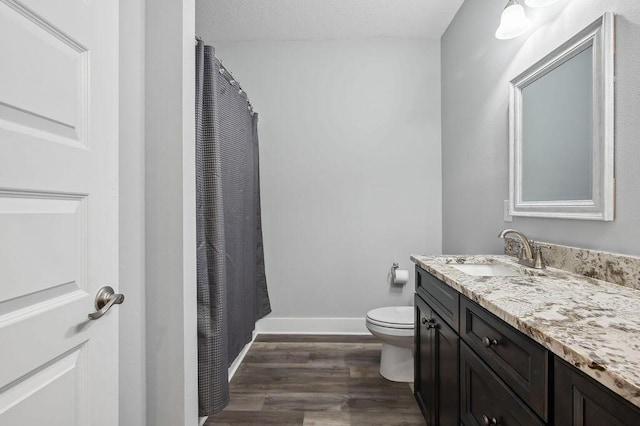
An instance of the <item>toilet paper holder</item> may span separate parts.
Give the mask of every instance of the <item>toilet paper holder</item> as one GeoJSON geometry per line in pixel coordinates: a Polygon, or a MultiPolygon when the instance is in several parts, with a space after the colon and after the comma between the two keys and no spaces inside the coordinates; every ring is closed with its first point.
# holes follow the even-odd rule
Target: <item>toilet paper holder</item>
{"type": "Polygon", "coordinates": [[[405,284],[408,280],[408,271],[401,270],[399,271],[402,276],[398,277],[399,264],[395,261],[392,265],[391,272],[391,283],[393,284],[397,284],[401,285],[405,284]]]}

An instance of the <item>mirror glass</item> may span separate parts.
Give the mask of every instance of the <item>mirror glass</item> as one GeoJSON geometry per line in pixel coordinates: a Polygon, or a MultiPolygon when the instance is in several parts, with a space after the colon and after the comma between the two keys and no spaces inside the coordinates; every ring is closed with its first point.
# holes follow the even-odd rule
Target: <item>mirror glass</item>
{"type": "Polygon", "coordinates": [[[613,220],[614,194],[613,155],[613,113],[614,49],[613,14],[607,13],[511,81],[510,90],[510,189],[509,212],[515,216],[549,217],[573,219],[613,220]]]}
{"type": "Polygon", "coordinates": [[[522,201],[567,200],[588,200],[592,198],[593,184],[592,168],[593,158],[593,103],[592,76],[593,46],[589,47],[540,78],[522,89],[522,201]]]}

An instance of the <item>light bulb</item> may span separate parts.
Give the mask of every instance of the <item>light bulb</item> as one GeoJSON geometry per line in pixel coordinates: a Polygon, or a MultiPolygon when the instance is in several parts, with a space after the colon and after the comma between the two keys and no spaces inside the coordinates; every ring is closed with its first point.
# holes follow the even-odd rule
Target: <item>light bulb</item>
{"type": "Polygon", "coordinates": [[[515,0],[509,0],[505,8],[502,13],[500,25],[495,34],[496,38],[504,40],[517,37],[528,31],[531,26],[529,19],[527,18],[523,7],[515,0]]]}
{"type": "Polygon", "coordinates": [[[558,1],[559,0],[525,0],[525,4],[529,7],[535,8],[544,7],[552,4],[558,1]]]}

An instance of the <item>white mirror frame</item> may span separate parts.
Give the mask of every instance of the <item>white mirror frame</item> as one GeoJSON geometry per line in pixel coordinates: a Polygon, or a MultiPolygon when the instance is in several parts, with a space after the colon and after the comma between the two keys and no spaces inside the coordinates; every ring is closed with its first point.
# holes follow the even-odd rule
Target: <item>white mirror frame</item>
{"type": "Polygon", "coordinates": [[[614,217],[615,195],[614,160],[614,58],[615,46],[614,15],[608,11],[600,18],[518,76],[510,82],[509,123],[509,167],[510,181],[509,214],[516,216],[612,221],[614,217]],[[541,201],[523,201],[522,178],[522,90],[526,87],[591,46],[593,47],[593,173],[593,195],[591,200],[541,201]]]}

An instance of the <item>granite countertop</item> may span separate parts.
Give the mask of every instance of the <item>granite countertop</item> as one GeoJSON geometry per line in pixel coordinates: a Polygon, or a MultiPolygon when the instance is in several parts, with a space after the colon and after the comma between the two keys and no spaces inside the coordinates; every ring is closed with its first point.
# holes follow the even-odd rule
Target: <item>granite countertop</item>
{"type": "Polygon", "coordinates": [[[521,266],[514,257],[503,255],[473,256],[426,256],[412,255],[411,259],[418,265],[461,293],[545,347],[559,357],[567,361],[640,408],[640,290],[635,289],[553,268],[535,270],[521,266]],[[450,266],[459,263],[496,264],[520,270],[525,276],[487,277],[471,276],[450,266]]]}

